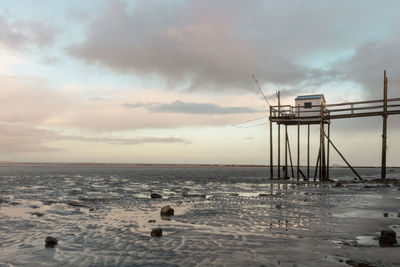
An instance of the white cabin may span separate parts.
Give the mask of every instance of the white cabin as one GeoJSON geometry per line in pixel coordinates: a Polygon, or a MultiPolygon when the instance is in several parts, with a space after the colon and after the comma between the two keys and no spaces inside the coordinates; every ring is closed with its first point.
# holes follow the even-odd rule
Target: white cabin
{"type": "MultiPolygon", "coordinates": [[[[320,108],[321,105],[325,105],[326,103],[325,99],[323,94],[317,94],[315,95],[304,95],[296,97],[295,102],[295,106],[300,108],[299,109],[300,117],[309,117],[320,116],[321,109],[320,108]]],[[[298,116],[297,112],[297,108],[295,111],[296,112],[295,116],[297,117],[298,116]]]]}

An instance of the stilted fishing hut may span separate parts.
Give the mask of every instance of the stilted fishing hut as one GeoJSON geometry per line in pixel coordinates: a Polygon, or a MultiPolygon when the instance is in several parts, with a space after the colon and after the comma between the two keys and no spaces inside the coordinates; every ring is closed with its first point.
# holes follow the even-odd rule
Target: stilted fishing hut
{"type": "Polygon", "coordinates": [[[329,180],[329,167],[330,147],[332,146],[341,157],[347,165],[360,180],[363,180],[357,172],[333,143],[330,136],[330,131],[331,121],[337,119],[343,119],[367,117],[381,116],[383,120],[382,134],[381,179],[386,179],[386,161],[387,119],[389,115],[400,114],[400,98],[388,98],[388,79],[384,70],[383,99],[375,100],[352,102],[331,104],[327,104],[323,94],[298,96],[295,100],[295,106],[287,105],[281,105],[280,100],[280,94],[278,91],[278,105],[273,106],[269,105],[270,137],[270,177],[280,179],[289,177],[288,170],[288,156],[289,156],[291,171],[291,177],[296,177],[298,181],[301,175],[305,181],[312,179],[316,181],[317,177],[322,181],[329,180]],[[320,125],[319,150],[315,166],[315,171],[313,177],[310,176],[310,125],[320,125]],[[300,148],[300,127],[307,126],[307,160],[306,173],[301,169],[300,162],[301,153],[300,148]],[[296,176],[294,171],[287,128],[291,126],[297,127],[297,159],[296,176]],[[277,167],[277,177],[274,176],[273,145],[273,125],[275,122],[278,128],[277,145],[278,152],[277,167]],[[284,126],[285,134],[285,146],[283,176],[281,174],[281,126],[284,126]]]}

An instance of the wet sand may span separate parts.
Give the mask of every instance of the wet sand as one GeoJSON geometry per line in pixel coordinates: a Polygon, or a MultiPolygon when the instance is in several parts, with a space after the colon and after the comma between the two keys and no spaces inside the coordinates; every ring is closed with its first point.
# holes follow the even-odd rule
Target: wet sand
{"type": "Polygon", "coordinates": [[[346,259],[364,260],[379,266],[400,266],[400,247],[380,248],[376,238],[382,229],[393,229],[400,237],[400,192],[397,186],[381,187],[369,187],[359,183],[346,183],[341,187],[335,187],[335,183],[310,183],[291,181],[268,181],[257,169],[237,170],[178,168],[157,170],[136,168],[122,171],[118,169],[106,170],[88,169],[84,166],[79,168],[41,169],[33,171],[27,167],[17,170],[2,170],[0,198],[0,265],[60,266],[129,266],[136,265],[159,266],[207,266],[214,265],[261,266],[347,266],[346,259]],[[160,208],[168,204],[175,209],[175,215],[164,221],[160,216],[160,208]],[[44,241],[47,235],[55,237],[60,241],[55,248],[44,248],[44,241]],[[160,239],[150,236],[151,228],[163,228],[163,235],[160,239]],[[183,197],[182,192],[187,190],[195,194],[205,194],[207,197],[183,197]],[[163,199],[149,199],[152,192],[161,193],[163,199]]]}

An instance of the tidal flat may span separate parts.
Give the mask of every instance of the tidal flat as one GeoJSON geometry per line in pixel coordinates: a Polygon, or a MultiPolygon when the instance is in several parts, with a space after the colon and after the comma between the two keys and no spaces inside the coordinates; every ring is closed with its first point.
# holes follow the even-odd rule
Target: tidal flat
{"type": "MultiPolygon", "coordinates": [[[[269,169],[264,167],[116,165],[20,164],[1,164],[0,169],[0,266],[222,266],[348,266],[353,261],[363,261],[375,266],[400,266],[400,247],[381,247],[378,240],[381,230],[394,230],[397,234],[397,242],[400,243],[400,191],[397,184],[361,183],[354,180],[350,172],[344,169],[331,169],[331,179],[341,180],[343,184],[298,181],[294,180],[277,181],[268,179],[269,169]],[[160,217],[160,208],[170,205],[175,211],[173,216],[160,217]],[[59,243],[52,248],[45,247],[46,236],[55,237],[59,243]],[[151,237],[151,231],[155,228],[162,228],[162,237],[151,237]],[[151,193],[158,193],[162,198],[151,198],[151,193]]],[[[360,170],[362,177],[369,181],[378,177],[380,169],[366,168],[360,170]]],[[[388,172],[390,179],[400,179],[400,170],[395,168],[388,172]]]]}

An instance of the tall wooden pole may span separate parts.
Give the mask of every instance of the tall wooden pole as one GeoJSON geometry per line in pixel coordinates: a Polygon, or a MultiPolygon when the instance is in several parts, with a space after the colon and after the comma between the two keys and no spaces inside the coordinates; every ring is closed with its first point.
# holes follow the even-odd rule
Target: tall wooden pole
{"type": "MultiPolygon", "coordinates": [[[[299,180],[300,171],[300,120],[298,122],[297,144],[297,180],[299,180]]],[[[298,103],[297,109],[298,119],[300,119],[300,105],[298,103]]]]}
{"type": "Polygon", "coordinates": [[[287,157],[288,147],[287,130],[287,125],[285,125],[285,167],[284,178],[287,179],[288,177],[288,166],[287,157]]]}
{"type": "Polygon", "coordinates": [[[383,122],[382,141],[382,154],[381,173],[381,179],[384,180],[386,179],[386,157],[387,137],[387,85],[388,83],[386,75],[386,69],[384,72],[384,78],[383,107],[383,122]]]}
{"type": "Polygon", "coordinates": [[[329,179],[329,167],[330,163],[329,165],[330,159],[330,141],[329,143],[330,135],[330,121],[328,124],[328,136],[327,151],[327,174],[326,174],[328,181],[329,179]]]}
{"type": "MultiPolygon", "coordinates": [[[[272,122],[270,119],[270,179],[272,180],[273,178],[273,151],[272,134],[272,122]]],[[[270,105],[270,118],[272,117],[272,109],[270,105]]]]}
{"type": "MultiPolygon", "coordinates": [[[[281,146],[280,137],[280,125],[278,122],[278,177],[279,181],[281,177],[281,172],[280,167],[281,169],[280,162],[281,157],[280,154],[280,144],[281,146]]],[[[280,106],[280,91],[277,92],[278,102],[278,117],[280,118],[281,111],[280,106]]]]}
{"type": "Polygon", "coordinates": [[[321,178],[320,176],[321,181],[327,180],[326,179],[326,171],[325,150],[325,146],[324,119],[324,110],[323,103],[321,103],[320,112],[321,119],[320,126],[320,135],[321,153],[321,161],[320,167],[321,169],[320,174],[321,178]]]}
{"type": "Polygon", "coordinates": [[[307,139],[307,178],[309,181],[310,177],[310,124],[308,124],[307,139]]]}

